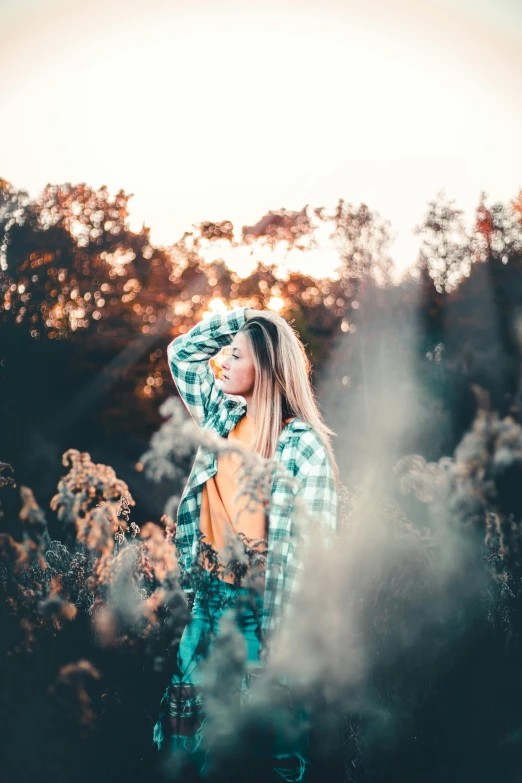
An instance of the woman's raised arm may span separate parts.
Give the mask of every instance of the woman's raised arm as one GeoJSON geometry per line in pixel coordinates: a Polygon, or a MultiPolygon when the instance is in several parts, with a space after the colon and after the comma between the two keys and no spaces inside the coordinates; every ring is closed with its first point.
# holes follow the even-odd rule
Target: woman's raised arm
{"type": "Polygon", "coordinates": [[[216,413],[226,396],[216,380],[209,362],[210,358],[216,355],[224,347],[232,343],[235,334],[245,324],[248,307],[239,307],[223,313],[215,314],[201,321],[185,334],[178,336],[168,346],[167,355],[171,372],[178,391],[190,414],[198,425],[202,426],[216,413]]]}

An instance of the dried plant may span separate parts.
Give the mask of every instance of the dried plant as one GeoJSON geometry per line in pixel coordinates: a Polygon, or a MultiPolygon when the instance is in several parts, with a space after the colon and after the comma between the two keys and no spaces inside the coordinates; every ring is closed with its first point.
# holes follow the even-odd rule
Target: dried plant
{"type": "Polygon", "coordinates": [[[66,714],[68,719],[78,724],[84,729],[92,729],[95,721],[95,715],[90,705],[90,698],[87,691],[86,686],[89,681],[101,679],[101,674],[88,660],[80,660],[61,667],[55,681],[49,688],[49,693],[53,696],[57,703],[66,714]]]}
{"type": "Polygon", "coordinates": [[[140,457],[139,465],[144,471],[147,477],[156,482],[166,479],[171,480],[182,479],[187,471],[188,463],[193,457],[198,444],[197,435],[197,428],[192,419],[188,418],[183,405],[179,398],[173,396],[166,399],[159,408],[160,415],[166,420],[152,437],[150,443],[150,448],[140,457]]]}
{"type": "Polygon", "coordinates": [[[13,631],[12,650],[34,650],[41,632],[56,633],[80,611],[92,620],[101,642],[115,645],[132,644],[141,638],[159,639],[165,620],[174,638],[179,638],[180,628],[173,627],[172,618],[168,618],[168,606],[175,606],[176,624],[183,626],[187,616],[178,608],[186,603],[178,583],[176,550],[173,543],[174,523],[165,515],[158,526],[150,522],[141,529],[129,518],[134,501],[125,483],[117,478],[113,470],[105,465],[93,463],[88,453],[70,450],[64,454],[63,464],[71,468],[61,480],[51,505],[64,527],[65,542],[50,539],[44,512],[38,505],[30,489],[21,487],[22,508],[20,512],[23,534],[21,543],[6,534],[0,535],[1,566],[0,577],[12,619],[18,617],[18,632],[13,631]]]}
{"type": "Polygon", "coordinates": [[[522,504],[520,490],[522,479],[522,427],[509,415],[501,419],[497,412],[490,410],[488,393],[475,385],[474,389],[478,402],[478,411],[472,427],[455,450],[455,456],[442,458],[436,463],[428,463],[420,456],[403,458],[395,466],[401,491],[413,492],[420,501],[429,505],[433,514],[446,513],[453,524],[474,533],[478,549],[477,555],[491,571],[496,583],[491,589],[488,603],[491,620],[515,636],[522,635],[522,559],[521,555],[522,533],[522,504]]]}
{"type": "MultiPolygon", "coordinates": [[[[339,742],[351,759],[346,781],[362,781],[371,772],[371,755],[400,719],[404,721],[435,687],[437,657],[469,626],[483,602],[480,562],[470,569],[468,555],[455,546],[460,528],[466,534],[477,529],[486,550],[501,560],[485,560],[518,602],[508,562],[514,567],[518,553],[517,493],[507,491],[507,477],[516,484],[519,461],[520,427],[483,410],[453,457],[429,465],[419,456],[404,458],[395,468],[401,490],[412,493],[431,509],[431,531],[413,524],[395,502],[362,486],[339,487],[339,530],[337,538],[318,533],[303,504],[295,499],[295,523],[302,538],[303,580],[298,597],[260,673],[251,679],[252,689],[236,714],[233,699],[224,698],[223,688],[246,669],[236,630],[226,621],[211,661],[216,676],[209,678],[207,717],[209,747],[217,747],[225,766],[277,731],[283,738],[301,730],[288,707],[290,697],[313,708],[312,732],[318,755],[339,752],[339,742]]],[[[45,516],[28,487],[21,487],[21,541],[0,534],[0,582],[7,597],[8,632],[3,642],[7,652],[32,654],[43,641],[82,619],[91,627],[96,647],[109,656],[127,650],[141,662],[142,670],[170,676],[175,666],[177,644],[189,618],[193,593],[188,592],[177,559],[174,518],[166,512],[158,524],[150,521],[140,527],[132,519],[133,500],[128,487],[108,466],[94,463],[88,454],[69,449],[62,459],[69,472],[62,478],[51,504],[64,528],[63,542],[50,539],[45,516]]],[[[208,568],[199,563],[189,577],[195,589],[210,575],[231,577],[234,584],[248,587],[242,598],[254,607],[263,585],[268,545],[240,536],[219,554],[202,537],[199,548],[208,568]]],[[[246,505],[268,504],[274,475],[293,486],[295,479],[274,460],[266,460],[211,433],[191,430],[191,447],[239,456],[238,478],[246,505]]],[[[103,669],[79,655],[76,662],[62,665],[49,692],[65,712],[75,711],[80,733],[91,729],[97,717],[88,697],[88,683],[96,682],[103,669]]],[[[156,480],[177,475],[168,464],[176,459],[168,444],[170,424],[189,454],[187,433],[175,418],[153,444],[144,466],[156,480]]],[[[490,606],[499,604],[498,595],[491,593],[490,606]]]]}

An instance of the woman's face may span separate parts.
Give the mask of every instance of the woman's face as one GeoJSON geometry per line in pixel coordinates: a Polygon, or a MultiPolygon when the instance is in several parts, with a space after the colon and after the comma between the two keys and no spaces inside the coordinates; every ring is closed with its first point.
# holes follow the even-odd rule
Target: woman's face
{"type": "Polygon", "coordinates": [[[225,393],[243,396],[249,401],[253,395],[255,376],[255,368],[249,341],[245,333],[237,332],[229,348],[229,352],[222,364],[223,372],[223,378],[222,389],[225,393]]]}

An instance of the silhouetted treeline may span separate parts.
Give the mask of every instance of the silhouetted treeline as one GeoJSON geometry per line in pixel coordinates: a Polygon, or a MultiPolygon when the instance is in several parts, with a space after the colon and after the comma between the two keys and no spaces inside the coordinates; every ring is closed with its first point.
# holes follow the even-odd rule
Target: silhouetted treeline
{"type": "MultiPolygon", "coordinates": [[[[509,204],[488,205],[482,195],[472,230],[466,230],[460,211],[441,193],[428,206],[423,224],[417,228],[422,240],[418,263],[397,285],[391,281],[390,225],[365,205],[354,206],[341,200],[330,213],[326,208],[274,211],[240,232],[236,240],[231,222],[203,223],[167,248],[153,247],[147,227],[136,233],[128,229],[129,195],[77,185],[48,186],[35,200],[6,181],[0,181],[0,275],[1,383],[2,407],[10,411],[2,439],[2,457],[14,464],[34,490],[48,495],[55,484],[57,458],[68,446],[88,450],[129,478],[136,459],[161,421],[159,404],[175,392],[166,361],[166,345],[177,334],[188,329],[220,300],[224,303],[268,307],[275,296],[282,301],[282,314],[293,322],[310,353],[328,424],[339,430],[339,406],[346,412],[358,405],[369,382],[368,366],[381,349],[383,333],[401,343],[401,325],[408,324],[408,339],[414,340],[414,372],[425,407],[426,431],[404,441],[404,448],[434,459],[451,452],[476,413],[473,383],[490,392],[493,407],[503,413],[517,409],[519,346],[516,335],[518,304],[522,299],[522,197],[509,204]],[[328,223],[340,256],[336,279],[293,273],[281,278],[275,266],[262,261],[246,279],[228,269],[225,259],[205,264],[201,246],[220,239],[232,245],[251,245],[254,253],[282,242],[303,252],[317,245],[316,228],[328,223]]],[[[364,446],[370,410],[343,435],[353,444],[353,461],[364,446]]],[[[346,470],[352,467],[349,457],[343,456],[346,470]]]]}

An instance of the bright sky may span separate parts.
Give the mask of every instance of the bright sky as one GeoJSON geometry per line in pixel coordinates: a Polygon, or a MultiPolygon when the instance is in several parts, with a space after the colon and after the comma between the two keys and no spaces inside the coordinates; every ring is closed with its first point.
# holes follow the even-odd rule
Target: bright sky
{"type": "MultiPolygon", "coordinates": [[[[254,223],[270,209],[300,210],[304,205],[334,207],[340,197],[357,204],[363,201],[391,221],[398,236],[392,251],[400,270],[414,261],[419,243],[411,230],[421,219],[427,203],[442,187],[471,218],[482,188],[495,200],[509,201],[522,186],[522,103],[519,98],[522,67],[522,4],[517,0],[365,0],[269,0],[247,3],[242,0],[126,0],[125,4],[114,0],[0,0],[0,67],[3,77],[0,92],[0,176],[35,195],[48,182],[81,182],[135,193],[131,202],[133,226],[149,224],[155,244],[170,244],[200,220],[232,220],[238,233],[242,225],[254,223]]],[[[286,266],[321,275],[333,272],[336,256],[326,251],[289,258],[286,266]]],[[[245,275],[256,258],[241,249],[234,255],[222,253],[230,266],[245,275]]]]}

